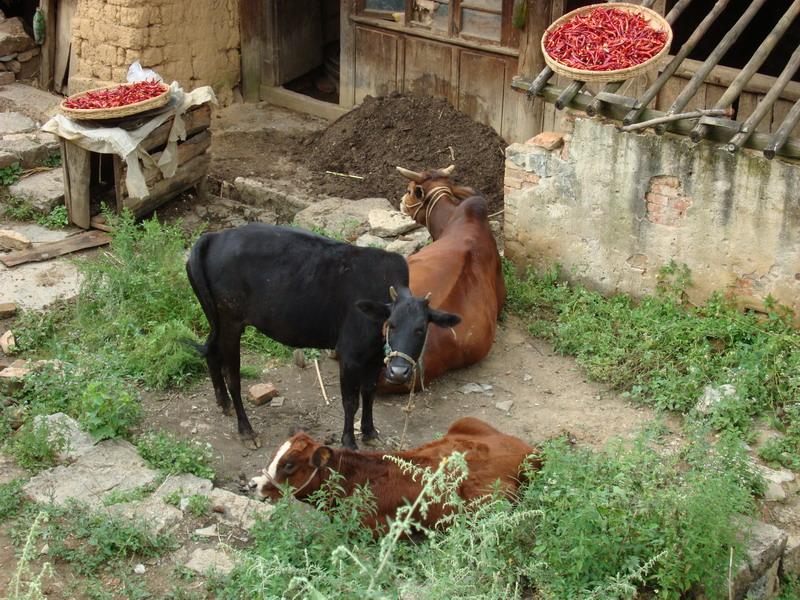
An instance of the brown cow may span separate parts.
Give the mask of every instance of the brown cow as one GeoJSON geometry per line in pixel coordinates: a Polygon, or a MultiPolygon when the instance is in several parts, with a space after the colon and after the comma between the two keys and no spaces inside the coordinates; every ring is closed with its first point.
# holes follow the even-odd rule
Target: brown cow
{"type": "MultiPolygon", "coordinates": [[[[477,363],[487,355],[494,341],[497,319],[505,301],[506,293],[500,257],[488,221],[488,208],[485,199],[471,188],[456,186],[449,177],[455,167],[416,173],[401,167],[397,169],[410,181],[400,209],[428,229],[434,241],[407,259],[409,270],[409,286],[413,294],[420,296],[430,295],[430,307],[458,314],[462,322],[454,328],[430,328],[422,361],[423,380],[425,384],[448,371],[477,363]]],[[[382,381],[378,390],[385,392],[408,391],[408,386],[391,386],[382,381]]]]}
{"type": "MultiPolygon", "coordinates": [[[[456,451],[464,453],[469,469],[469,477],[460,485],[459,494],[465,500],[477,499],[491,493],[494,483],[499,480],[500,489],[511,495],[517,491],[524,458],[538,452],[520,439],[500,432],[479,419],[467,417],[453,423],[444,437],[412,450],[400,452],[353,451],[325,446],[314,440],[304,432],[296,433],[278,449],[269,467],[263,471],[263,475],[252,479],[249,485],[261,498],[275,500],[280,499],[281,491],[277,486],[291,484],[295,498],[303,500],[319,488],[333,469],[345,477],[341,483],[347,496],[352,494],[355,488],[365,484],[370,487],[378,506],[375,514],[364,514],[364,525],[379,530],[384,528],[388,518],[394,518],[398,508],[407,503],[413,503],[421,491],[421,484],[402,472],[396,464],[383,458],[387,455],[399,457],[422,467],[437,469],[441,461],[456,451]]],[[[441,506],[433,506],[424,519],[416,515],[425,527],[433,526],[447,511],[441,506]]],[[[532,465],[539,469],[540,461],[534,457],[532,465]]]]}

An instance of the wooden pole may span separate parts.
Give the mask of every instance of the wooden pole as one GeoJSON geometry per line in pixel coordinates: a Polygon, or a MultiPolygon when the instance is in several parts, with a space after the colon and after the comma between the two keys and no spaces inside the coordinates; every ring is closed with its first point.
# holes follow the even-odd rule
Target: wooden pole
{"type": "Polygon", "coordinates": [[[766,148],[764,150],[764,156],[771,160],[786,142],[790,133],[800,121],[800,99],[798,99],[784,120],[766,148]]]}

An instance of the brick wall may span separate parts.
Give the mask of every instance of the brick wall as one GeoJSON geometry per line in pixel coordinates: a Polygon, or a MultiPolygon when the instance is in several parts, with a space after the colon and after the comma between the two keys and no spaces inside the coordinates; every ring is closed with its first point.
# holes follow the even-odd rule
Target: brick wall
{"type": "Polygon", "coordinates": [[[175,79],[187,90],[210,84],[223,104],[231,103],[240,79],[239,5],[237,0],[109,0],[78,0],[77,12],[73,22],[73,45],[78,63],[70,82],[70,93],[93,87],[125,81],[129,64],[138,59],[143,67],[155,69],[168,83],[175,79]]]}

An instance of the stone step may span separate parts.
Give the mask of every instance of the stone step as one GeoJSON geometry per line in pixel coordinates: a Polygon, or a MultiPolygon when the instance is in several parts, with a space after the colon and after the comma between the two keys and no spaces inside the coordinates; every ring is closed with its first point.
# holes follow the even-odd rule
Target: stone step
{"type": "Polygon", "coordinates": [[[43,123],[56,113],[59,105],[63,98],[59,96],[22,83],[14,83],[0,87],[0,99],[5,100],[4,105],[12,105],[13,109],[35,120],[43,123]]]}
{"type": "Polygon", "coordinates": [[[50,133],[34,131],[25,133],[13,133],[5,135],[0,140],[0,168],[4,168],[18,162],[24,170],[41,166],[48,157],[59,151],[59,145],[57,139],[50,133]]]}
{"type": "Polygon", "coordinates": [[[48,171],[37,173],[23,179],[9,187],[9,194],[13,197],[21,198],[31,204],[36,210],[47,214],[56,206],[64,202],[64,189],[62,169],[53,169],[48,171]]]}

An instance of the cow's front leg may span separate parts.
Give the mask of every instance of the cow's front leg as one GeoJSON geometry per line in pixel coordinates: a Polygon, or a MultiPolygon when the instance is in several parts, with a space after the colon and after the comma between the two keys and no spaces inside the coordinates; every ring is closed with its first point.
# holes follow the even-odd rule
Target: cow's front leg
{"type": "Polygon", "coordinates": [[[363,442],[367,444],[377,439],[379,435],[373,421],[373,403],[376,391],[378,378],[383,367],[381,363],[369,370],[362,380],[360,388],[362,403],[361,429],[363,442]]]}
{"type": "Polygon", "coordinates": [[[355,373],[344,365],[344,361],[340,361],[340,383],[344,416],[344,423],[343,432],[341,440],[342,446],[354,450],[358,449],[355,439],[354,426],[354,418],[359,406],[359,381],[355,373]]]}

